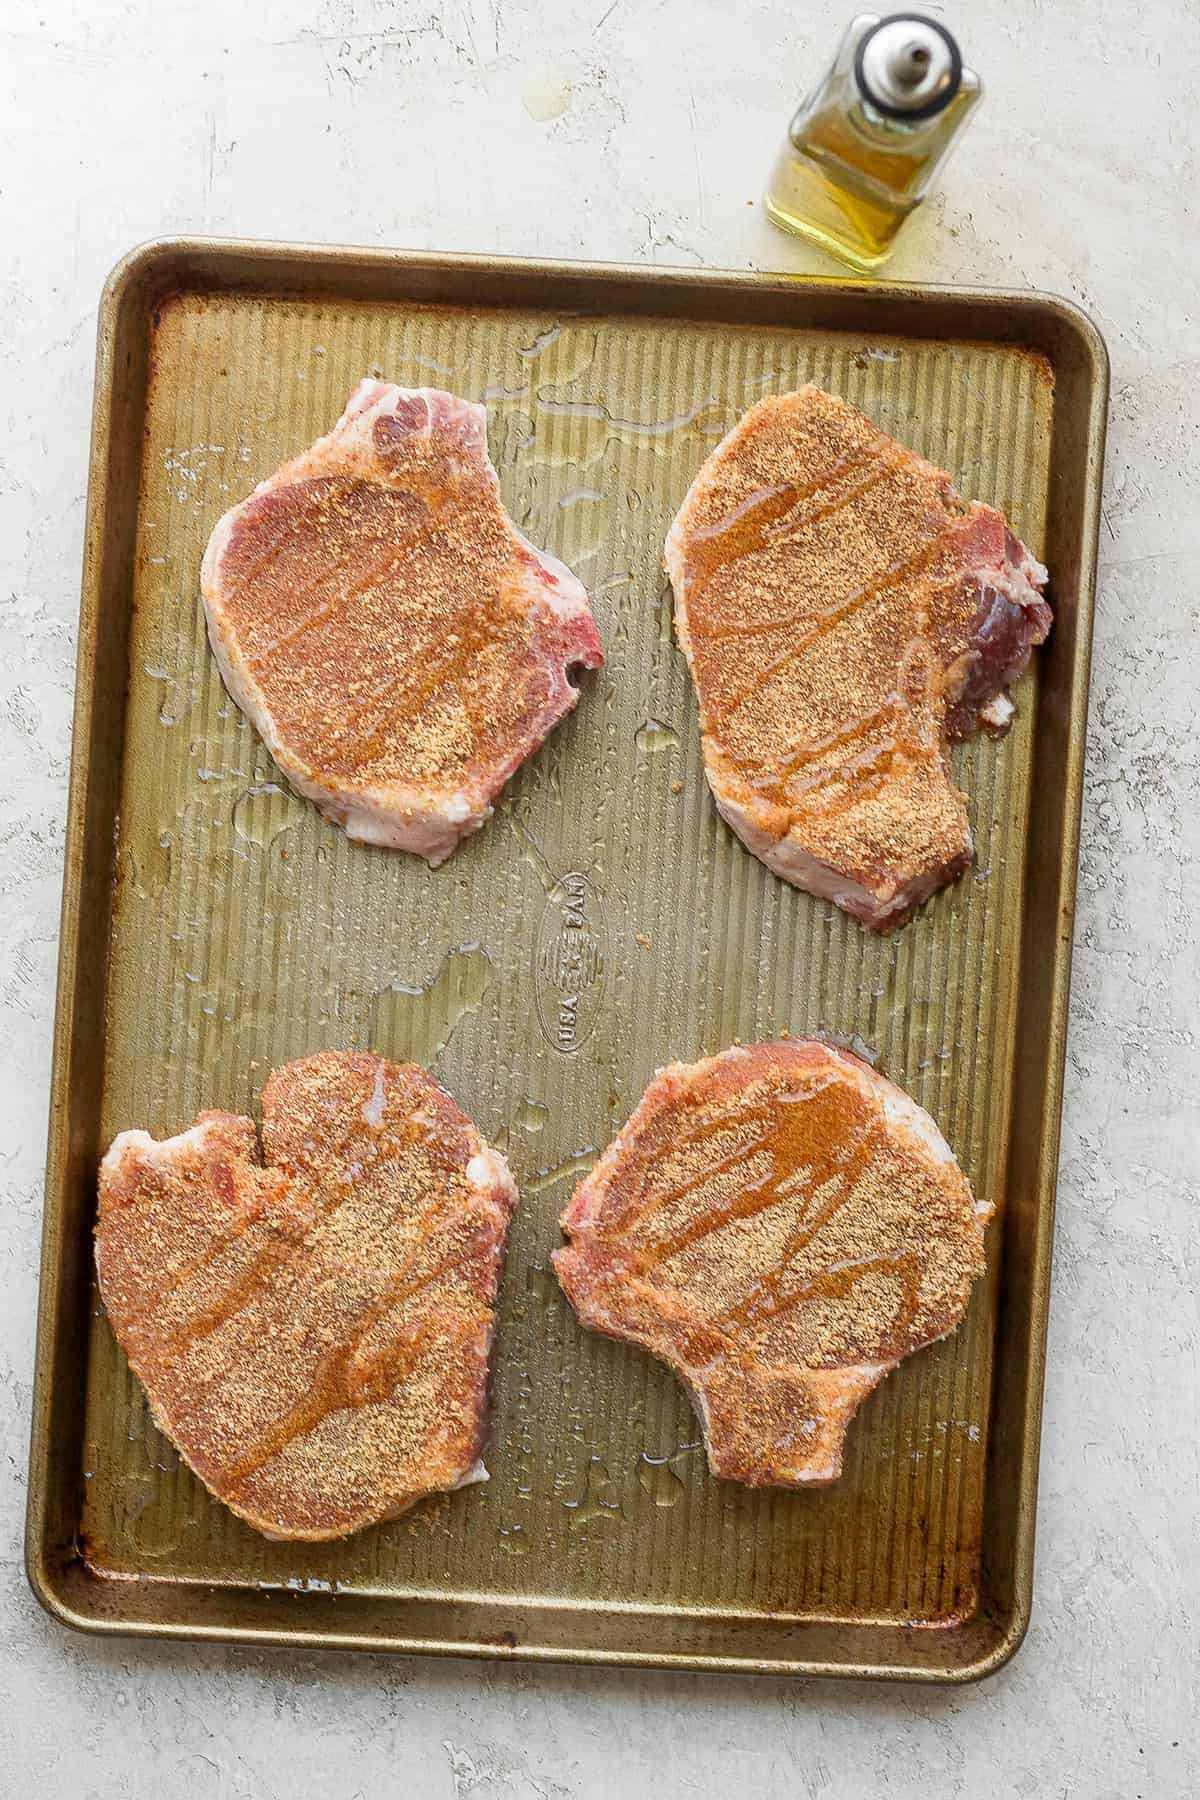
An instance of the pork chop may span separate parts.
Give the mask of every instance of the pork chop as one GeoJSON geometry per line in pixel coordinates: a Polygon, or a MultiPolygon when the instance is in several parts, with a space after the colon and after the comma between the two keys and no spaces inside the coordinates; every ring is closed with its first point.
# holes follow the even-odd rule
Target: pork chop
{"type": "Polygon", "coordinates": [[[203,559],[201,583],[212,647],[226,685],[291,783],[354,839],[415,852],[435,866],[489,817],[498,791],[577,701],[577,671],[599,667],[604,659],[585,590],[565,565],[528,544],[505,511],[487,449],[485,408],[434,389],[409,390],[367,379],[355,390],[334,430],[261,484],[216,524],[203,559]]]}
{"type": "Polygon", "coordinates": [[[993,507],[961,500],[946,473],[905,448],[840,399],[811,386],[757,402],[702,465],[667,535],[665,559],[674,590],[677,632],[697,689],[706,773],[720,812],[752,851],[785,880],[833,901],[872,928],[901,925],[932,892],[961,873],[973,855],[966,803],[953,778],[946,747],[983,724],[1001,730],[1013,712],[1005,692],[1049,630],[1052,612],[1040,594],[1048,575],[993,507]]]}
{"type": "Polygon", "coordinates": [[[424,1070],[371,1055],[327,1051],[286,1065],[271,1076],[262,1094],[262,1161],[252,1120],[224,1112],[205,1112],[190,1130],[159,1143],[140,1130],[118,1135],[101,1164],[95,1250],[101,1293],[117,1339],[146,1391],[155,1420],[211,1492],[258,1530],[276,1538],[328,1540],[400,1513],[424,1495],[485,1478],[481,1465],[494,1300],[516,1191],[506,1164],[424,1070]]]}
{"type": "Polygon", "coordinates": [[[978,1203],[932,1119],[899,1089],[853,1055],[818,1041],[790,1041],[735,1048],[690,1066],[675,1064],[657,1074],[628,1123],[576,1192],[561,1222],[571,1244],[554,1255],[559,1280],[583,1324],[647,1348],[668,1363],[687,1385],[700,1420],[713,1473],[752,1486],[825,1484],[840,1475],[845,1431],[860,1402],[903,1357],[952,1331],[963,1316],[973,1281],[984,1268],[984,1227],[992,1208],[978,1203]]]}

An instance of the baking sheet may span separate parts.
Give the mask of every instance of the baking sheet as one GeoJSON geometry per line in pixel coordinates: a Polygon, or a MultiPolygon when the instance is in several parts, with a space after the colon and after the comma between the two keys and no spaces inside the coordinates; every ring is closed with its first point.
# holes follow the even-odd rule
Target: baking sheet
{"type": "Polygon", "coordinates": [[[82,624],[30,1499],[29,1571],[41,1598],[71,1624],[181,1635],[963,1680],[998,1665],[1018,1644],[1028,1614],[1042,1367],[1106,377],[1103,346],[1081,314],[1045,297],[244,245],[168,243],[136,253],[104,298],[82,624]],[[113,1134],[135,1124],[165,1136],[209,1105],[250,1112],[272,1067],[325,1044],[424,1061],[510,1160],[522,1191],[501,1298],[488,1481],[337,1545],[270,1544],[212,1500],[157,1430],[99,1306],[89,1266],[96,1161],[113,1134]],[[672,633],[661,540],[699,461],[752,401],[808,380],[842,394],[951,473],[963,493],[997,504],[1051,571],[1057,624],[1003,742],[977,739],[954,754],[976,832],[975,865],[898,934],[882,939],[768,873],[719,821],[703,783],[694,696],[672,633]],[[689,1403],[665,1367],[579,1328],[549,1269],[560,1209],[660,1065],[784,1031],[832,1033],[870,1057],[935,1115],[978,1192],[996,1204],[987,1273],[956,1336],[908,1361],[862,1407],[835,1487],[806,1494],[742,1490],[709,1477],[689,1403]],[[532,541],[564,559],[588,585],[609,660],[572,715],[510,785],[491,822],[436,872],[406,856],[352,844],[291,793],[221,684],[205,643],[196,572],[219,512],[329,426],[364,373],[484,399],[505,502],[532,541]]]}

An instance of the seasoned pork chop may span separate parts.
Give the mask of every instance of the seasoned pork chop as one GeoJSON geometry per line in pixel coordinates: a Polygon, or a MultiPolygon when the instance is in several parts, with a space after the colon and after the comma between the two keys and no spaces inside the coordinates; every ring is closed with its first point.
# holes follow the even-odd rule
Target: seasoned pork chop
{"type": "Polygon", "coordinates": [[[831,900],[874,928],[891,928],[969,864],[973,849],[965,801],[953,778],[946,746],[984,724],[999,730],[1012,714],[1005,692],[1049,630],[1052,615],[1040,592],[1048,576],[994,508],[961,500],[946,473],[906,449],[848,404],[811,386],[757,403],[702,465],[665,543],[678,633],[697,688],[706,772],[720,812],[752,851],[785,880],[831,900]]]}
{"type": "Polygon", "coordinates": [[[116,1336],[147,1393],[156,1421],[212,1493],[257,1529],[273,1537],[316,1540],[338,1537],[400,1513],[424,1495],[480,1479],[494,1303],[516,1191],[506,1165],[425,1071],[370,1055],[326,1051],[280,1068],[262,1091],[262,1161],[251,1119],[211,1111],[181,1135],[158,1143],[140,1130],[118,1135],[101,1166],[96,1258],[102,1296],[116,1336]]]}
{"type": "Polygon", "coordinates": [[[369,379],[359,384],[334,430],[265,481],[217,523],[203,560],[202,587],[211,643],[225,683],[292,784],[353,838],[415,852],[435,866],[489,817],[496,793],[578,699],[573,674],[602,665],[602,651],[584,588],[563,564],[530,546],[505,512],[487,450],[485,409],[438,390],[409,390],[369,379]]]}
{"type": "Polygon", "coordinates": [[[657,1074],[632,1117],[576,1192],[562,1220],[571,1244],[554,1255],[559,1280],[584,1325],[645,1347],[666,1361],[686,1383],[701,1421],[712,1473],[750,1485],[798,1486],[833,1481],[841,1472],[844,1434],[860,1402],[902,1358],[952,1331],[964,1314],[972,1284],[984,1267],[984,1227],[992,1208],[977,1202],[932,1119],[896,1087],[849,1053],[813,1040],[740,1047],[690,1066],[675,1064],[657,1074]]]}

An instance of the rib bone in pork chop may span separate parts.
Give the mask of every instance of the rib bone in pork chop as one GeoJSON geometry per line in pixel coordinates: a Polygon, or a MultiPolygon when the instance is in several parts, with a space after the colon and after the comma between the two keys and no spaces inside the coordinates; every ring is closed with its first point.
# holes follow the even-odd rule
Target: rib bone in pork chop
{"type": "Polygon", "coordinates": [[[860,1402],[903,1357],[952,1331],[964,1314],[972,1283],[984,1266],[983,1230],[992,1208],[978,1203],[931,1118],[897,1088],[851,1054],[814,1040],[739,1047],[691,1066],[674,1064],[655,1077],[631,1119],[577,1191],[562,1221],[571,1244],[554,1255],[559,1280],[584,1325],[643,1346],[665,1360],[687,1384],[702,1425],[712,1472],[749,1485],[797,1486],[831,1481],[841,1473],[844,1434],[860,1402]]]}
{"type": "Polygon", "coordinates": [[[755,854],[784,879],[834,901],[873,928],[898,926],[933,891],[962,872],[973,854],[966,804],[950,769],[946,746],[983,723],[999,729],[1013,710],[1004,692],[1048,632],[1052,613],[1040,594],[1047,575],[993,507],[961,500],[946,474],[892,439],[853,407],[811,386],[757,403],[703,464],[668,534],[665,559],[674,589],[677,629],[697,688],[706,772],[721,814],[755,854]]]}
{"type": "Polygon", "coordinates": [[[584,588],[564,565],[529,545],[505,512],[487,450],[485,409],[438,390],[409,390],[371,380],[361,382],[332,432],[278,471],[217,523],[204,556],[201,581],[212,646],[226,684],[293,785],[353,838],[415,852],[435,866],[489,817],[496,793],[577,701],[574,672],[602,665],[601,647],[584,588]]]}
{"type": "Polygon", "coordinates": [[[102,1296],[115,1334],[148,1396],[156,1420],[208,1488],[242,1518],[272,1537],[315,1540],[335,1538],[401,1512],[422,1496],[480,1478],[493,1309],[515,1190],[507,1166],[424,1070],[368,1055],[327,1051],[284,1066],[270,1077],[262,1096],[264,1160],[260,1161],[251,1119],[212,1111],[181,1135],[158,1143],[140,1130],[119,1135],[101,1165],[96,1257],[102,1296]]]}

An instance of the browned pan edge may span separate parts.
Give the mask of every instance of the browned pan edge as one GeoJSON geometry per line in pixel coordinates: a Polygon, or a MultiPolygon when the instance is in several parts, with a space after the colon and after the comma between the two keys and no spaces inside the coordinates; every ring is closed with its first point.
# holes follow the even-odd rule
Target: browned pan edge
{"type": "Polygon", "coordinates": [[[1069,302],[1039,294],[777,276],[207,240],[161,240],[138,248],[113,271],[101,300],[82,589],[52,1081],[26,1548],[30,1586],[51,1614],[78,1629],[206,1640],[807,1674],[967,1681],[998,1669],[1020,1645],[1030,1614],[1039,1442],[1108,383],[1107,351],[1093,323],[1069,302]],[[179,290],[541,307],[1018,344],[1044,352],[1056,376],[1047,531],[1055,573],[1056,630],[1043,656],[1036,720],[1037,779],[1029,824],[1009,1165],[994,1396],[977,1612],[961,1624],[931,1633],[878,1624],[730,1620],[667,1611],[632,1613],[597,1600],[583,1607],[337,1596],[106,1578],[82,1563],[77,1549],[90,1243],[102,1086],[108,930],[124,712],[127,632],[153,309],[179,290]]]}

